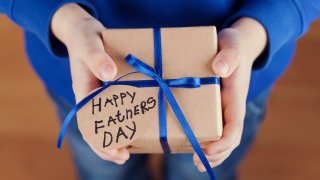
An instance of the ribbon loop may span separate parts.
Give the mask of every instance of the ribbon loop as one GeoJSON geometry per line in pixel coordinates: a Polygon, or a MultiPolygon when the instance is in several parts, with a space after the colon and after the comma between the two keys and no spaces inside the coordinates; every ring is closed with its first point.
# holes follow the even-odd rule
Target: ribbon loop
{"type": "Polygon", "coordinates": [[[128,54],[125,58],[126,62],[138,71],[143,74],[144,74],[149,77],[153,79],[155,79],[158,75],[156,74],[154,69],[148,65],[144,63],[140,60],[131,54],[128,54]]]}

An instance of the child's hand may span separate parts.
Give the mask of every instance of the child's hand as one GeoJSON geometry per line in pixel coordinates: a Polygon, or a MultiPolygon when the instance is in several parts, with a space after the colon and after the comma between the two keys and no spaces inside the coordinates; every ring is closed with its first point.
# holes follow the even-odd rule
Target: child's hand
{"type": "MultiPolygon", "coordinates": [[[[223,30],[218,34],[219,44],[219,52],[214,59],[212,66],[215,73],[222,77],[222,83],[223,87],[222,92],[222,103],[224,126],[222,138],[219,141],[213,142],[206,147],[204,151],[212,167],[216,167],[223,162],[240,143],[243,127],[246,105],[246,100],[250,79],[251,70],[253,62],[264,49],[267,41],[266,33],[262,25],[255,20],[248,18],[242,18],[232,25],[232,27],[223,30]]],[[[206,170],[196,154],[194,156],[194,163],[201,172],[206,170]]]]}
{"type": "MultiPolygon", "coordinates": [[[[101,86],[101,81],[108,81],[113,79],[118,71],[115,64],[108,54],[105,53],[103,43],[101,37],[101,33],[105,28],[100,22],[95,19],[79,6],[76,4],[67,4],[60,8],[54,15],[52,19],[51,25],[54,35],[66,45],[69,54],[74,93],[76,97],[76,101],[78,102],[89,94],[93,90],[101,86]]],[[[127,149],[121,149],[102,152],[90,146],[95,153],[104,160],[112,161],[118,164],[124,164],[129,158],[129,153],[127,149]]]]}

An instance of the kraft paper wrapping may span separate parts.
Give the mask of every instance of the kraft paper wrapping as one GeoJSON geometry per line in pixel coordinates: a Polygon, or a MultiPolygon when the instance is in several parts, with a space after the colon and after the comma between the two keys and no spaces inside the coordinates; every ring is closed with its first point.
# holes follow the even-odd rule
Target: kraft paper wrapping
{"type": "MultiPolygon", "coordinates": [[[[108,88],[79,111],[77,115],[79,127],[84,139],[96,148],[100,150],[124,147],[128,147],[131,153],[162,153],[163,151],[159,140],[158,97],[158,87],[139,88],[123,85],[116,85],[108,88]],[[122,113],[118,120],[114,115],[110,122],[110,114],[116,115],[118,111],[122,113]],[[147,110],[142,114],[141,104],[147,105],[147,110]],[[132,115],[136,105],[137,115],[132,115]],[[118,121],[120,118],[122,122],[118,121]]],[[[214,26],[202,27],[166,28],[161,28],[163,79],[172,79],[184,77],[210,77],[215,76],[211,68],[212,61],[217,51],[217,34],[214,26]]],[[[203,85],[199,88],[170,88],[187,119],[189,124],[202,148],[209,142],[219,140],[222,135],[222,122],[220,89],[220,85],[216,84],[203,85]]],[[[102,34],[105,50],[115,62],[118,69],[117,78],[121,76],[136,71],[123,60],[130,53],[152,67],[154,67],[154,48],[153,29],[107,29],[102,34]]],[[[175,153],[194,152],[187,138],[174,115],[170,105],[166,101],[167,136],[168,142],[171,152],[175,153]]],[[[143,74],[137,73],[124,77],[122,80],[128,81],[133,80],[151,80],[143,74]]]]}

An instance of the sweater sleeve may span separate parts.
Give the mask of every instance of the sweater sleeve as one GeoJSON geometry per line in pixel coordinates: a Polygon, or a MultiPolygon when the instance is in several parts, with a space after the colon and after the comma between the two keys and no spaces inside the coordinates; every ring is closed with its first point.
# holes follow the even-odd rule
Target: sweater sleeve
{"type": "Polygon", "coordinates": [[[225,28],[229,26],[238,19],[242,17],[249,17],[255,19],[263,25],[267,32],[268,40],[268,44],[265,50],[257,59],[254,64],[253,68],[258,69],[266,67],[270,62],[272,58],[286,43],[295,41],[304,34],[306,33],[311,23],[319,17],[320,13],[320,1],[316,0],[243,0],[241,5],[239,9],[228,19],[224,25],[225,28]]]}
{"type": "Polygon", "coordinates": [[[25,30],[34,33],[42,42],[50,52],[54,55],[62,57],[67,57],[68,54],[66,48],[59,40],[55,38],[51,32],[50,26],[52,17],[58,8],[68,3],[77,3],[85,9],[94,16],[97,16],[96,10],[91,3],[86,0],[31,0],[0,0],[0,13],[3,13],[7,15],[9,19],[10,19],[25,30]]]}

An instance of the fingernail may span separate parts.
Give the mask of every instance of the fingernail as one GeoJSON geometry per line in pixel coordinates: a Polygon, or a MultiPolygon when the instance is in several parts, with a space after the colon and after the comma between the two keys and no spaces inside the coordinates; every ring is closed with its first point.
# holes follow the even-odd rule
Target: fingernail
{"type": "Polygon", "coordinates": [[[111,80],[113,79],[115,75],[114,74],[114,70],[115,70],[113,65],[109,64],[105,64],[105,66],[104,64],[102,68],[101,66],[100,75],[103,80],[111,80]]]}
{"type": "Polygon", "coordinates": [[[229,68],[230,68],[228,64],[222,61],[217,61],[219,62],[214,63],[213,68],[214,72],[221,76],[225,75],[229,72],[229,68]]]}

